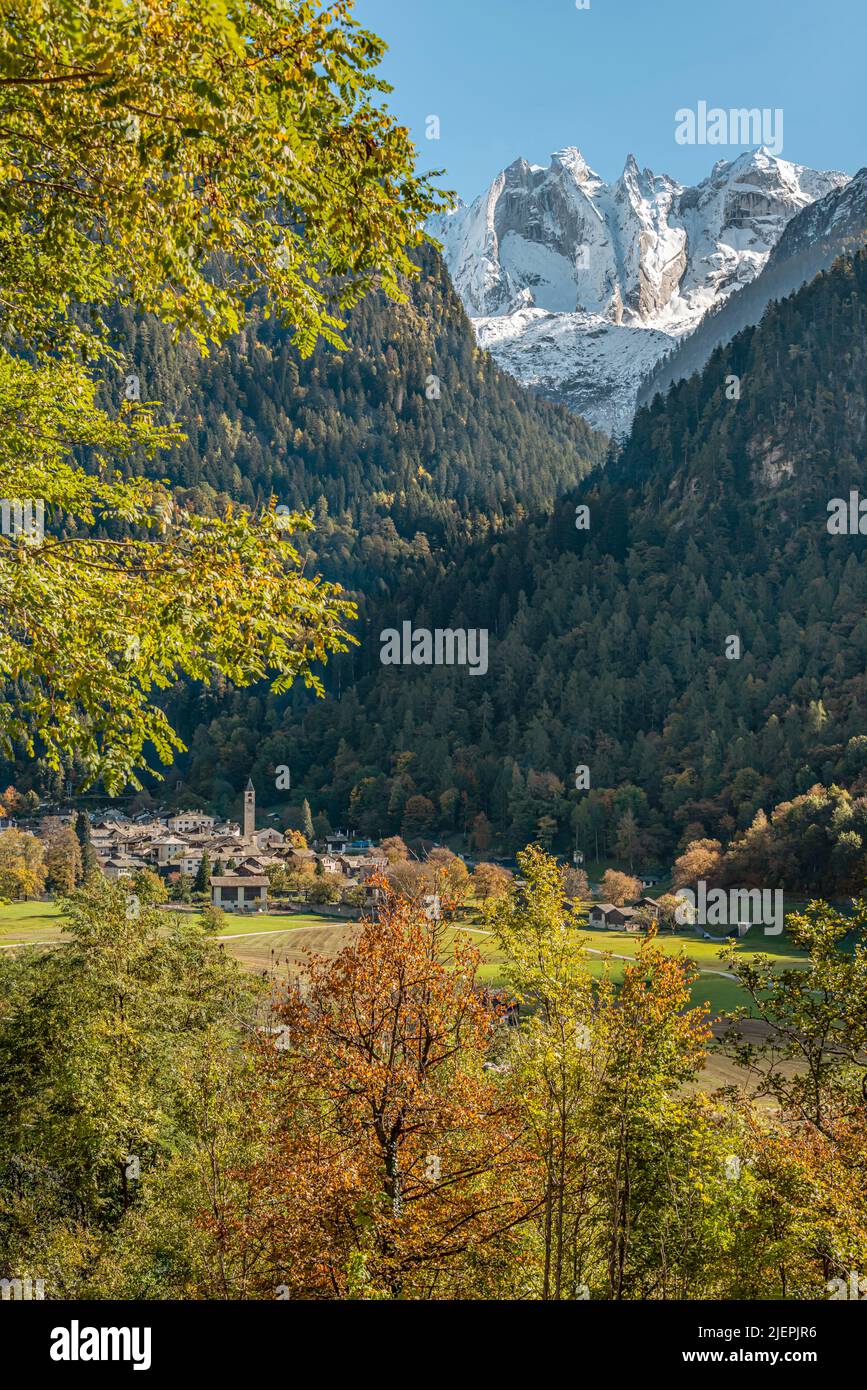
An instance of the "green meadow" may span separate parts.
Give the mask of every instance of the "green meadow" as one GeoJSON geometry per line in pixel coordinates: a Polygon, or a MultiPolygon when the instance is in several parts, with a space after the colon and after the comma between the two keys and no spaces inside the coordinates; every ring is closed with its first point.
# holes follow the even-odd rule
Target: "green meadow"
{"type": "MultiPolygon", "coordinates": [[[[311,911],[292,915],[268,913],[239,916],[228,915],[219,938],[247,969],[262,970],[288,965],[296,968],[310,954],[336,955],[353,931],[353,922],[324,916],[311,911]]],[[[745,1005],[747,998],[720,958],[721,946],[687,933],[658,936],[660,948],[671,955],[683,954],[694,962],[701,973],[692,988],[693,1003],[707,1003],[714,1014],[745,1005]]],[[[62,941],[62,910],[56,902],[0,903],[0,950],[62,941]]],[[[579,932],[588,950],[587,968],[596,979],[608,970],[616,983],[622,980],[627,963],[637,957],[641,941],[635,934],[585,927],[579,932]]],[[[457,933],[467,933],[481,953],[480,978],[493,987],[503,982],[503,959],[490,935],[467,919],[444,934],[444,949],[449,952],[457,933]]],[[[749,958],[764,952],[783,965],[797,964],[805,958],[784,933],[779,936],[749,936],[736,942],[735,955],[749,958]]],[[[199,920],[199,912],[186,914],[199,920]]]]}

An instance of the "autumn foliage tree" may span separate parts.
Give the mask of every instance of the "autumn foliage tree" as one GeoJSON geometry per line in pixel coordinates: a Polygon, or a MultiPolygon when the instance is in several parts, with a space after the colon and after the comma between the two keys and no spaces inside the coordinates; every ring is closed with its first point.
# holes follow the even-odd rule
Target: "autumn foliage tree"
{"type": "Polygon", "coordinates": [[[693,1156],[702,1148],[703,1107],[681,1096],[684,1085],[696,1079],[704,1064],[711,1035],[707,1010],[691,1006],[690,988],[699,975],[692,961],[670,957],[659,947],[652,932],[642,942],[636,961],[626,966],[621,987],[614,991],[609,977],[600,991],[595,1036],[599,1082],[594,1102],[595,1126],[606,1155],[600,1186],[607,1298],[649,1297],[665,1280],[671,1297],[686,1269],[677,1265],[689,1248],[702,1205],[693,1156]]]}
{"type": "Polygon", "coordinates": [[[642,888],[641,881],[632,876],[613,869],[607,869],[604,874],[601,883],[601,889],[603,900],[621,906],[636,901],[641,894],[642,888]]]}
{"type": "Polygon", "coordinates": [[[69,893],[75,888],[82,876],[82,858],[80,844],[74,829],[70,826],[57,825],[52,827],[45,837],[45,864],[47,875],[47,886],[51,891],[61,894],[69,893]]]}
{"type": "Polygon", "coordinates": [[[692,963],[666,955],[649,934],[618,987],[609,968],[594,984],[580,934],[584,919],[565,896],[562,874],[555,860],[534,846],[518,855],[523,882],[485,913],[506,957],[505,973],[512,990],[530,1006],[523,1028],[509,1043],[507,1077],[522,1115],[533,1160],[530,1178],[541,1198],[535,1217],[538,1297],[546,1299],[650,1297],[666,1284],[681,1297],[694,1271],[694,1247],[702,1227],[702,1197],[696,1181],[696,1153],[715,1149],[715,1138],[700,1106],[680,1096],[685,1083],[694,1079],[703,1065],[710,1033],[705,1009],[690,1007],[690,989],[697,975],[692,963]]]}
{"type": "Polygon", "coordinates": [[[236,1219],[226,1216],[218,1232],[228,1251],[248,1242],[267,1246],[274,1285],[299,1298],[483,1296],[496,1277],[507,1280],[513,1232],[528,1211],[517,1178],[524,1157],[516,1108],[484,1064],[500,1022],[476,986],[479,952],[463,938],[448,946],[442,929],[411,904],[389,893],[376,921],[363,921],[355,938],[335,960],[312,956],[301,986],[278,1011],[277,1034],[269,1033],[261,1045],[269,1077],[264,1114],[270,1117],[277,1097],[282,1120],[274,1128],[267,1158],[249,1174],[252,1208],[236,1219]]]}
{"type": "Polygon", "coordinates": [[[728,1040],[732,1054],[753,1078],[755,1096],[772,1096],[788,1116],[833,1139],[836,1125],[859,1113],[867,1100],[867,948],[861,938],[867,923],[867,900],[856,899],[850,917],[822,902],[811,902],[803,912],[789,914],[785,920],[789,936],[807,955],[807,964],[781,969],[773,956],[762,953],[746,958],[736,954],[732,946],[727,947],[728,964],[750,998],[752,1012],[766,1024],[765,1035],[758,1041],[742,1037],[738,1020],[745,1010],[739,1010],[728,1040]],[[854,929],[859,936],[851,950],[845,942],[854,929]]]}
{"type": "Polygon", "coordinates": [[[513,996],[527,1006],[524,1027],[509,1044],[507,1078],[521,1113],[533,1162],[530,1179],[538,1199],[533,1226],[536,1236],[539,1296],[546,1301],[577,1298],[587,1272],[583,1258],[583,1230],[587,1216],[592,1168],[592,1136],[587,1110],[593,1087],[590,1042],[594,1020],[593,986],[578,931],[583,920],[566,895],[562,873],[555,861],[536,846],[517,855],[523,882],[485,906],[485,922],[495,934],[506,961],[505,975],[513,996]]]}
{"type": "Polygon", "coordinates": [[[433,870],[435,890],[460,905],[466,892],[469,881],[469,872],[463,860],[452,852],[444,848],[436,848],[428,854],[427,863],[433,870]]]}
{"type": "Polygon", "coordinates": [[[481,862],[475,866],[472,876],[472,885],[475,896],[483,901],[501,896],[507,891],[513,876],[510,871],[496,864],[485,862],[481,862]]]}
{"type": "Polygon", "coordinates": [[[10,829],[0,833],[0,896],[15,899],[38,896],[44,890],[46,879],[45,850],[41,841],[27,832],[10,829]]]}
{"type": "Polygon", "coordinates": [[[581,913],[566,893],[561,865],[534,845],[519,855],[520,879],[485,907],[505,994],[480,987],[478,938],[434,922],[382,882],[378,920],[346,925],[341,953],[253,976],[240,970],[215,936],[221,924],[159,911],[146,902],[141,883],[86,882],[66,903],[66,940],[49,951],[0,951],[0,1279],[30,1268],[44,1270],[52,1296],[107,1299],[480,1299],[607,1300],[845,1298],[860,1296],[867,1252],[867,1069],[864,902],[848,917],[818,902],[788,922],[805,959],[792,966],[732,949],[732,962],[765,1027],[751,1041],[729,1037],[739,1083],[711,1095],[704,1067],[711,1034],[698,971],[683,950],[661,949],[653,922],[627,958],[589,952],[581,913]]]}
{"type": "Polygon", "coordinates": [[[702,880],[712,884],[719,879],[723,868],[723,859],[722,846],[719,840],[704,838],[691,841],[682,854],[675,861],[673,872],[673,882],[675,887],[690,885],[702,880]]]}

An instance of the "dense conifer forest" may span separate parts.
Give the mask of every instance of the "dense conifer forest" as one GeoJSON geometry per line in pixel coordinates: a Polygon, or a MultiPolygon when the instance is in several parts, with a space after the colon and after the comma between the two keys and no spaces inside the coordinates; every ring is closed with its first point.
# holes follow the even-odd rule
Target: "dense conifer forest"
{"type": "Polygon", "coordinates": [[[451,558],[457,548],[477,538],[488,538],[527,514],[546,511],[556,496],[605,459],[606,440],[564,409],[547,405],[500,371],[476,345],[468,321],[439,256],[427,245],[418,252],[423,275],[405,286],[408,301],[402,305],[373,294],[348,313],[345,352],[321,342],[309,359],[301,356],[290,332],[255,311],[245,331],[205,358],[188,339],[177,342],[157,321],[124,312],[115,319],[117,342],[131,358],[143,397],[161,402],[161,413],[181,424],[187,439],[149,464],[151,473],[168,478],[192,503],[212,509],[228,498],[252,507],[275,504],[312,512],[317,527],[313,547],[329,577],[364,591],[388,588],[406,567],[415,570],[434,553],[451,558]]]}

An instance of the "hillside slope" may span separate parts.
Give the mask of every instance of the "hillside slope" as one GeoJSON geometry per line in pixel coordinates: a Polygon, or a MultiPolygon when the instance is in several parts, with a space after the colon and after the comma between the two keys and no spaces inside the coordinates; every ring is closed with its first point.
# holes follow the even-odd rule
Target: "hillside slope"
{"type": "MultiPolygon", "coordinates": [[[[363,631],[369,603],[423,575],[444,570],[469,543],[486,543],[530,513],[549,512],[558,496],[607,458],[608,443],[564,408],[541,400],[501,371],[478,344],[441,260],[432,248],[420,250],[421,276],[410,284],[404,306],[374,295],[359,304],[348,318],[346,352],[321,345],[307,361],[300,358],[287,331],[255,314],[250,328],[204,360],[188,340],[175,341],[155,320],[119,314],[114,326],[145,400],[159,402],[158,418],[179,420],[188,439],[155,459],[126,465],[168,480],[199,511],[208,513],[232,501],[263,507],[270,497],[290,509],[311,509],[316,529],[296,537],[308,567],[344,584],[358,601],[363,631]]],[[[187,740],[223,706],[225,691],[184,684],[169,694],[178,727],[187,740]]],[[[28,759],[17,765],[0,760],[0,781],[60,795],[64,779],[28,759]]],[[[252,743],[260,715],[258,694],[230,696],[249,724],[252,743]]],[[[119,384],[105,382],[104,404],[115,409],[119,384]]],[[[253,761],[245,743],[230,769],[253,761]]],[[[170,773],[169,790],[184,771],[183,760],[170,773]]],[[[211,766],[211,778],[220,781],[221,768],[211,766]]]]}
{"type": "Polygon", "coordinates": [[[541,510],[605,457],[606,441],[563,409],[540,400],[498,369],[479,346],[438,254],[426,247],[421,254],[422,276],[408,287],[409,302],[402,306],[373,295],[350,313],[345,353],[321,344],[309,360],[301,360],[289,334],[271,320],[256,319],[252,327],[204,360],[188,342],[175,343],[155,322],[126,316],[118,323],[118,336],[131,353],[144,398],[161,400],[164,413],[178,419],[188,434],[187,442],[158,457],[150,470],[191,492],[198,508],[213,507],[219,493],[249,505],[261,504],[273,493],[279,505],[313,510],[318,528],[310,543],[327,576],[358,586],[388,578],[395,565],[493,533],[529,511],[541,510]]]}

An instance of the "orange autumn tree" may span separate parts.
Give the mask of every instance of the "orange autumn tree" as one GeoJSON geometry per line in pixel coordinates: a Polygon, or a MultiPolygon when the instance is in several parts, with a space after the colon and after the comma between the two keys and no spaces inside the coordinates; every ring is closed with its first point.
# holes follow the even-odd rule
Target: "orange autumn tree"
{"type": "Polygon", "coordinates": [[[261,1049],[266,1081],[257,1097],[270,1133],[266,1158],[245,1175],[253,1198],[242,1219],[224,1215],[218,1238],[234,1250],[245,1241],[268,1248],[268,1265],[281,1296],[292,1298],[418,1298],[489,1295],[518,1269],[516,1228],[529,1212],[519,1175],[524,1162],[517,1111],[486,1062],[502,1022],[477,986],[479,953],[468,941],[427,920],[420,907],[390,892],[382,879],[384,902],[376,921],[363,921],[354,940],[334,959],[312,956],[301,987],[279,1011],[279,1034],[262,1034],[261,1049]]]}

